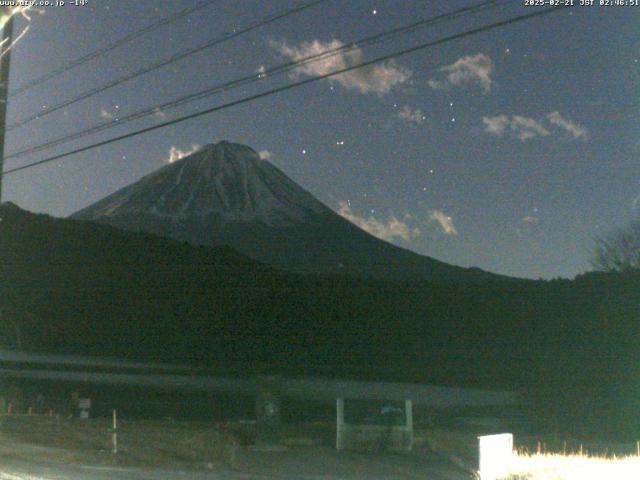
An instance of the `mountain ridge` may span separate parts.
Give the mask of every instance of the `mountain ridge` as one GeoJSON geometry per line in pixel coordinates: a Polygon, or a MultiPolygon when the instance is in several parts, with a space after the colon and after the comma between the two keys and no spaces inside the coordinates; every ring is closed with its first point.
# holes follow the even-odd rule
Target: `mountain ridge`
{"type": "Polygon", "coordinates": [[[223,141],[208,145],[193,154],[153,172],[140,180],[71,215],[72,219],[97,221],[128,230],[138,230],[199,245],[228,245],[251,258],[292,272],[329,274],[340,273],[370,278],[437,281],[447,283],[516,280],[508,277],[483,271],[477,267],[467,268],[450,265],[430,257],[423,256],[374,237],[336,213],[247,146],[223,141]]]}

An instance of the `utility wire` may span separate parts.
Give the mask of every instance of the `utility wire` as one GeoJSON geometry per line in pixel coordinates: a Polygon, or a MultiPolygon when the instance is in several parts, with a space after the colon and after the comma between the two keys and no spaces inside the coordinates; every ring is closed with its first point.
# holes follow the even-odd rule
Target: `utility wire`
{"type": "Polygon", "coordinates": [[[71,134],[62,136],[42,144],[17,151],[5,156],[5,160],[35,153],[106,130],[149,116],[175,108],[219,93],[224,92],[272,77],[298,68],[303,65],[328,58],[388,40],[393,37],[402,34],[410,33],[422,27],[434,25],[455,19],[465,15],[474,14],[486,9],[493,8],[509,2],[511,0],[488,0],[473,6],[466,7],[447,13],[421,20],[405,26],[381,33],[332,49],[273,67],[258,74],[254,74],[213,86],[195,93],[187,95],[171,101],[135,112],[124,117],[99,123],[87,129],[71,134]]]}
{"type": "Polygon", "coordinates": [[[26,82],[10,93],[10,98],[22,94],[34,87],[54,78],[59,75],[108,53],[148,33],[152,32],[177,21],[197,11],[207,7],[220,0],[205,0],[199,2],[192,6],[175,13],[143,28],[127,35],[104,47],[71,61],[60,67],[30,81],[26,82]]]}
{"type": "Polygon", "coordinates": [[[301,12],[305,10],[327,1],[328,0],[313,0],[313,1],[285,11],[277,13],[257,22],[255,22],[241,29],[235,30],[232,33],[217,37],[198,46],[178,53],[173,55],[167,59],[157,62],[149,66],[128,74],[95,88],[88,90],[73,98],[50,107],[43,111],[37,113],[11,124],[7,127],[7,131],[13,130],[50,114],[115,87],[124,83],[171,64],[197,53],[228,41],[284,18],[301,12]]]}
{"type": "Polygon", "coordinates": [[[61,159],[143,134],[226,109],[290,90],[305,85],[388,60],[420,51],[432,47],[477,34],[553,13],[569,8],[564,6],[557,6],[543,9],[479,27],[382,56],[356,65],[273,89],[194,113],[153,126],[145,128],[92,144],[21,166],[13,168],[1,173],[1,177],[61,159]]]}

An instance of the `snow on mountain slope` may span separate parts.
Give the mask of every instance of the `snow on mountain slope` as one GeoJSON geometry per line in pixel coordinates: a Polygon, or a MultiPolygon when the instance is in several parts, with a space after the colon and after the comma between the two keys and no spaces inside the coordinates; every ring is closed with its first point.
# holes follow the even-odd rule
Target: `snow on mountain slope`
{"type": "Polygon", "coordinates": [[[309,215],[327,213],[328,208],[296,184],[270,163],[259,158],[258,154],[249,147],[225,142],[208,145],[188,157],[166,166],[74,215],[75,218],[108,218],[126,215],[151,215],[175,222],[188,218],[215,215],[219,222],[226,223],[260,222],[270,226],[280,226],[304,221],[309,215]]]}

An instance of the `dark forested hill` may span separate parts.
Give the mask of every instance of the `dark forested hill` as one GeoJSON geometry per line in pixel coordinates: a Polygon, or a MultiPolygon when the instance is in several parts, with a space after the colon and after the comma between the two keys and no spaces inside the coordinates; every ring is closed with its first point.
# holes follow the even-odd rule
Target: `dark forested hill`
{"type": "Polygon", "coordinates": [[[566,397],[568,408],[613,393],[620,401],[630,398],[620,392],[640,392],[639,342],[640,302],[640,274],[589,274],[573,280],[466,285],[434,285],[420,282],[390,283],[337,276],[306,276],[277,271],[225,248],[199,247],[91,223],[31,214],[7,203],[0,208],[0,299],[1,303],[0,344],[14,348],[20,336],[23,348],[39,351],[113,356],[198,364],[226,373],[284,372],[290,375],[311,375],[524,388],[566,397]]]}

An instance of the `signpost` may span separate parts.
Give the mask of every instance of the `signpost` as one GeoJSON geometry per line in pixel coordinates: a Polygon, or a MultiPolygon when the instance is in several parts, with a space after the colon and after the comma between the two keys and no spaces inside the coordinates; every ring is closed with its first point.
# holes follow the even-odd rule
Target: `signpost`
{"type": "Polygon", "coordinates": [[[478,437],[479,447],[479,455],[478,468],[480,475],[480,480],[497,480],[502,478],[508,474],[511,460],[513,455],[513,435],[508,433],[506,434],[488,435],[478,437]]]}
{"type": "Polygon", "coordinates": [[[82,419],[88,419],[90,415],[91,401],[91,399],[87,398],[79,398],[78,400],[79,418],[82,419]]]}

